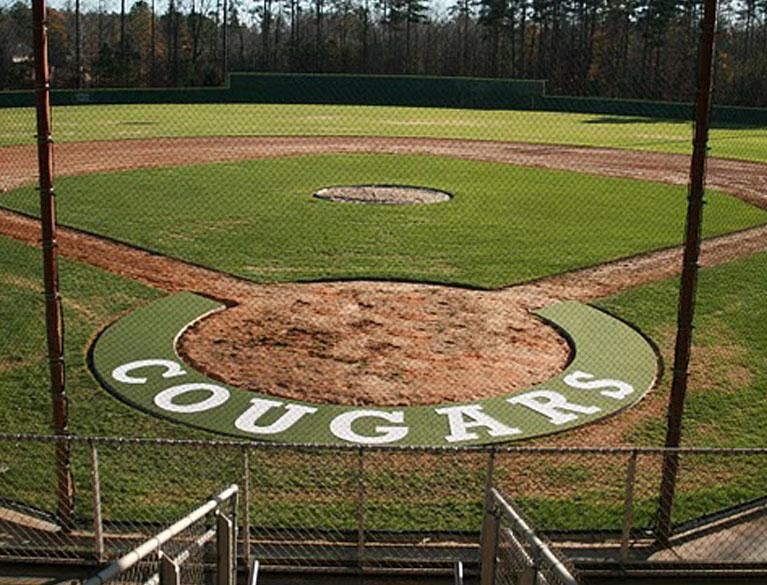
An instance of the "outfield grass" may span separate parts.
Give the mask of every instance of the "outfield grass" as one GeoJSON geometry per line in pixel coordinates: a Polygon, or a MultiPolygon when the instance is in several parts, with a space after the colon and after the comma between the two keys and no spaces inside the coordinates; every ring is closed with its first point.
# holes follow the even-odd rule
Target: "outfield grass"
{"type": "MultiPolygon", "coordinates": [[[[687,197],[685,187],[425,156],[363,155],[324,155],[65,177],[58,181],[60,222],[68,225],[262,282],[340,278],[376,278],[443,282],[493,288],[540,277],[680,243],[687,197]],[[310,195],[326,185],[372,183],[423,185],[452,192],[455,196],[451,202],[424,206],[389,206],[334,203],[314,199],[310,195]]],[[[705,236],[712,236],[767,222],[767,213],[722,193],[709,193],[705,236]]],[[[38,204],[36,191],[28,186],[2,196],[0,205],[34,214],[38,204]]]]}
{"type": "MultiPolygon", "coordinates": [[[[686,403],[684,438],[686,446],[737,447],[767,447],[767,404],[764,399],[767,387],[767,252],[751,257],[702,271],[698,288],[697,311],[690,389],[686,403]]],[[[636,289],[601,301],[597,304],[633,323],[658,343],[667,366],[661,388],[670,384],[678,281],[673,279],[636,289]]],[[[664,420],[651,420],[630,431],[626,439],[641,444],[661,444],[664,420]]]]}
{"type": "MultiPolygon", "coordinates": [[[[677,153],[691,153],[691,122],[593,114],[574,114],[554,112],[507,111],[356,106],[233,104],[142,105],[99,105],[54,107],[54,136],[58,142],[97,140],[114,140],[190,136],[299,135],[349,135],[450,138],[511,141],[610,147],[677,153]]],[[[767,127],[713,127],[711,134],[711,155],[767,163],[767,127]]],[[[34,114],[32,109],[0,108],[0,146],[33,142],[34,114]]]]}

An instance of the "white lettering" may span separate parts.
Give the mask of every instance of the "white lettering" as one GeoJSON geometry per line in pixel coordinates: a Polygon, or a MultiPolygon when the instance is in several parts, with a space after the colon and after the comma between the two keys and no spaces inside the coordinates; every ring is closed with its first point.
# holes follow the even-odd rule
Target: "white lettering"
{"type": "Polygon", "coordinates": [[[145,384],[148,378],[142,377],[134,377],[127,374],[132,370],[146,367],[161,366],[167,369],[161,376],[167,379],[185,375],[186,373],[179,364],[173,361],[161,359],[149,359],[131,362],[115,368],[112,373],[112,377],[118,381],[127,384],[145,384]]]}
{"type": "Polygon", "coordinates": [[[382,419],[389,423],[404,424],[404,411],[395,411],[359,410],[346,412],[336,417],[330,424],[330,430],[335,436],[346,441],[364,444],[381,444],[394,442],[403,439],[409,432],[408,427],[376,426],[375,431],[379,436],[367,436],[358,434],[352,430],[352,424],[359,419],[368,417],[382,419]]]}
{"type": "Polygon", "coordinates": [[[568,402],[567,398],[561,394],[553,391],[542,390],[525,393],[519,396],[507,399],[507,402],[511,404],[519,404],[537,412],[549,418],[550,422],[555,425],[560,425],[575,420],[579,417],[574,414],[566,414],[566,412],[586,414],[593,414],[599,412],[601,409],[595,406],[585,406],[568,402]]]}
{"type": "Polygon", "coordinates": [[[167,411],[178,413],[192,413],[201,412],[215,408],[225,403],[229,397],[229,391],[225,388],[213,384],[197,383],[190,383],[171,387],[161,392],[155,396],[154,401],[155,405],[167,411]],[[210,392],[210,396],[204,400],[199,402],[188,404],[177,404],[173,402],[176,398],[188,393],[203,390],[210,392]]]}
{"type": "Polygon", "coordinates": [[[469,432],[469,429],[480,427],[488,429],[488,434],[493,437],[509,436],[521,433],[520,429],[506,426],[482,411],[482,407],[477,405],[445,407],[435,409],[435,413],[447,415],[450,432],[444,439],[449,442],[457,442],[478,439],[479,435],[474,432],[469,432]]]}
{"type": "Polygon", "coordinates": [[[635,389],[631,385],[622,381],[613,379],[602,379],[592,380],[595,376],[583,371],[577,371],[564,378],[564,382],[571,387],[586,390],[598,390],[604,388],[609,388],[614,387],[618,390],[603,390],[599,393],[605,396],[620,400],[633,393],[635,389]]]}
{"type": "Polygon", "coordinates": [[[257,434],[277,434],[285,431],[289,429],[305,415],[316,412],[317,408],[294,404],[289,403],[284,406],[285,412],[274,422],[265,426],[256,425],[256,422],[266,413],[271,409],[283,406],[284,402],[272,400],[256,398],[251,400],[251,405],[235,422],[235,427],[242,431],[257,434]]]}

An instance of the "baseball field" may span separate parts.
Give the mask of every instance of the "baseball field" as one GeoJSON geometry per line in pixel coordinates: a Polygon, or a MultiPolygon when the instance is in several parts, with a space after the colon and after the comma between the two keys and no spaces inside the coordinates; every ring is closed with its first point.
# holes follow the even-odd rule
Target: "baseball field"
{"type": "MultiPolygon", "coordinates": [[[[161,357],[157,338],[170,316],[146,317],[142,335],[132,333],[101,363],[98,347],[139,311],[175,302],[179,316],[192,303],[186,293],[206,298],[198,316],[185,318],[169,349],[184,367],[204,374],[206,382],[294,405],[405,413],[425,422],[420,410],[513,398],[565,377],[574,359],[620,350],[624,335],[639,332],[652,357],[629,403],[583,402],[570,426],[551,429],[533,418],[525,446],[651,447],[662,445],[673,349],[691,134],[690,123],[644,118],[544,112],[449,110],[418,108],[204,104],[58,107],[54,110],[62,288],[65,317],[70,430],[77,435],[216,439],[227,432],[204,421],[156,415],[106,381],[117,363],[161,357]],[[430,205],[341,204],[312,196],[325,187],[359,185],[418,186],[448,192],[450,200],[430,205]],[[579,331],[564,330],[544,313],[561,303],[575,303],[614,318],[616,329],[587,330],[581,354],[579,331]]],[[[767,127],[731,126],[712,129],[702,263],[692,374],[685,414],[684,445],[705,447],[764,445],[767,376],[767,127]]],[[[32,111],[0,109],[0,255],[1,259],[0,426],[5,432],[47,433],[50,425],[39,254],[32,111]]],[[[532,514],[553,528],[609,527],[618,522],[622,504],[604,483],[611,464],[575,460],[563,465],[544,459],[508,471],[507,481],[523,490],[532,514]],[[579,508],[565,503],[582,497],[579,508]]],[[[373,523],[412,530],[428,523],[474,529],[482,505],[444,487],[445,467],[412,475],[412,490],[430,493],[429,502],[391,508],[386,475],[372,476],[373,523]]],[[[700,461],[697,477],[684,477],[676,518],[686,519],[755,497],[767,474],[740,460],[732,465],[700,461]]],[[[184,484],[114,463],[110,480],[137,495],[120,515],[148,515],[160,488],[185,504],[184,484]]],[[[287,466],[263,460],[263,490],[314,482],[317,462],[287,466]]],[[[466,444],[513,441],[513,420],[484,402],[496,420],[489,423],[470,409],[461,428],[491,430],[466,444]]],[[[308,494],[304,502],[318,517],[347,526],[344,494],[319,502],[308,494]]],[[[640,359],[634,354],[612,357],[617,372],[592,370],[593,378],[627,377],[640,359]]],[[[637,500],[637,523],[649,524],[657,502],[649,483],[637,500]]],[[[199,471],[200,491],[210,490],[232,462],[220,461],[199,471]]],[[[255,514],[257,522],[290,525],[290,503],[255,514]]],[[[481,491],[482,461],[474,461],[455,480],[481,491]]],[[[31,485],[14,494],[21,501],[45,500],[31,485]]],[[[31,457],[12,468],[19,475],[36,473],[31,457]]],[[[205,403],[206,394],[189,394],[176,407],[205,403]]],[[[376,435],[376,426],[357,426],[355,435],[376,435]]],[[[449,414],[451,438],[462,437],[449,414]]],[[[278,425],[274,412],[261,421],[278,425]]],[[[409,437],[421,437],[414,421],[409,437]]]]}

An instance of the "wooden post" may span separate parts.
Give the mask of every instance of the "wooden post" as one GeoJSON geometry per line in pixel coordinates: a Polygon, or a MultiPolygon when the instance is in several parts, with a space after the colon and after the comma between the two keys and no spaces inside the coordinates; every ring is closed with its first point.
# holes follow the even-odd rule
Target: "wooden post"
{"type": "Polygon", "coordinates": [[[223,0],[223,12],[222,35],[222,83],[226,83],[229,67],[229,62],[228,64],[229,57],[228,12],[229,8],[228,4],[228,0],[223,0]]]}
{"type": "Polygon", "coordinates": [[[48,58],[47,13],[45,0],[33,0],[33,41],[35,62],[37,141],[41,219],[44,288],[45,292],[46,326],[50,381],[53,407],[53,433],[61,438],[55,442],[55,463],[57,479],[57,516],[64,529],[73,528],[74,506],[74,496],[71,469],[71,446],[68,438],[68,405],[65,390],[65,378],[63,336],[63,319],[59,289],[57,254],[56,223],[56,213],[53,180],[53,147],[51,133],[50,92],[50,80],[48,58]]]}
{"type": "Polygon", "coordinates": [[[499,518],[497,512],[493,507],[486,510],[482,530],[480,557],[481,555],[480,578],[481,585],[493,585],[495,578],[495,571],[497,551],[498,535],[500,524],[499,518]]]}
{"type": "Polygon", "coordinates": [[[692,158],[691,163],[683,263],[679,298],[673,376],[667,416],[667,430],[665,446],[669,449],[664,455],[659,499],[658,522],[656,537],[660,543],[667,545],[672,531],[672,514],[678,465],[678,453],[676,449],[680,446],[692,340],[703,213],[708,139],[711,105],[712,77],[717,11],[717,0],[704,0],[704,12],[701,29],[698,65],[698,83],[692,158]]]}
{"type": "Polygon", "coordinates": [[[483,540],[485,536],[486,532],[484,524],[488,522],[491,511],[493,508],[493,500],[491,491],[494,486],[494,484],[495,449],[491,447],[488,452],[488,456],[486,464],[486,470],[484,490],[483,511],[483,525],[480,534],[480,548],[484,551],[484,544],[483,540]]]}

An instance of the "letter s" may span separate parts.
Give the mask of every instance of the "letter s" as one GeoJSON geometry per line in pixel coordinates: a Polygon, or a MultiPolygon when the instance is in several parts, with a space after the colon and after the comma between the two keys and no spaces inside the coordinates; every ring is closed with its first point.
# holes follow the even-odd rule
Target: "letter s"
{"type": "Polygon", "coordinates": [[[573,388],[585,390],[598,390],[606,388],[617,388],[617,390],[603,390],[599,393],[604,396],[620,400],[633,393],[635,389],[630,384],[616,379],[598,379],[594,380],[595,376],[583,371],[577,371],[565,377],[564,383],[573,388]]]}

